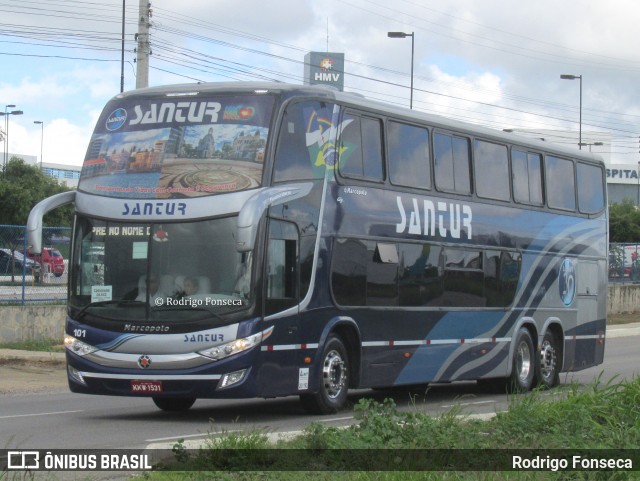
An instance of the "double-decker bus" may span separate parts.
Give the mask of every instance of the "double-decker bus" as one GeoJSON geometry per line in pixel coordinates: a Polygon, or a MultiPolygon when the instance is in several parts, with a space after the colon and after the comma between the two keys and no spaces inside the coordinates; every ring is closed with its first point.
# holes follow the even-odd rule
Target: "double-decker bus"
{"type": "Polygon", "coordinates": [[[467,380],[505,381],[519,391],[559,383],[559,372],[585,369],[603,361],[606,319],[608,223],[604,167],[600,157],[544,142],[387,105],[323,87],[264,83],[212,83],[150,88],[119,94],[106,105],[91,138],[77,191],[48,198],[33,208],[27,225],[32,253],[40,250],[42,214],[69,201],[75,204],[65,340],[69,387],[77,393],[150,397],[162,410],[186,410],[199,398],[273,397],[298,395],[309,412],[330,413],[344,407],[349,388],[374,388],[467,380]]]}

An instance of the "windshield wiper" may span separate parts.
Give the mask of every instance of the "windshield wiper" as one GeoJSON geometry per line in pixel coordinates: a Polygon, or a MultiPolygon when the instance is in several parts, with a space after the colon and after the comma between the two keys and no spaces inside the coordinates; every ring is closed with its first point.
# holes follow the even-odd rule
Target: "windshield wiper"
{"type": "Polygon", "coordinates": [[[89,308],[106,306],[108,305],[127,306],[141,304],[147,304],[142,301],[130,300],[110,300],[106,301],[99,301],[88,304],[79,311],[75,316],[77,320],[81,319],[86,315],[89,308]]]}

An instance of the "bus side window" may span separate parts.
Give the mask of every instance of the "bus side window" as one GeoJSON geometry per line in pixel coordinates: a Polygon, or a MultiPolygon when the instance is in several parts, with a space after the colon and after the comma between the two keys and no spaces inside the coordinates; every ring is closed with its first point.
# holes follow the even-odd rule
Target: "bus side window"
{"type": "Polygon", "coordinates": [[[598,166],[579,162],[577,165],[577,171],[578,203],[580,212],[588,214],[592,214],[600,212],[604,207],[604,187],[605,183],[603,175],[603,170],[598,166]]]}
{"type": "Polygon", "coordinates": [[[438,190],[465,194],[471,194],[470,169],[469,140],[465,137],[456,136],[440,133],[434,134],[434,148],[435,180],[436,186],[438,190]]]}
{"type": "Polygon", "coordinates": [[[284,114],[278,137],[275,158],[274,174],[273,176],[274,182],[307,179],[313,179],[312,162],[316,159],[310,159],[310,155],[306,145],[306,133],[304,117],[304,104],[300,103],[295,103],[289,106],[284,114]]]}
{"type": "Polygon", "coordinates": [[[272,314],[296,305],[298,301],[297,284],[298,271],[297,267],[298,257],[298,234],[295,225],[287,222],[271,220],[269,227],[269,236],[266,269],[265,276],[267,289],[266,294],[265,315],[272,314]]]}
{"type": "Polygon", "coordinates": [[[394,121],[389,121],[387,125],[388,143],[389,172],[391,183],[395,185],[427,189],[431,189],[431,180],[429,154],[429,131],[425,128],[401,123],[394,121]]]}
{"type": "Polygon", "coordinates": [[[540,206],[543,204],[542,187],[542,160],[540,154],[522,151],[513,149],[511,154],[512,174],[514,199],[516,202],[540,206]]]}
{"type": "Polygon", "coordinates": [[[574,165],[571,160],[550,156],[546,156],[546,163],[545,176],[547,192],[547,198],[549,207],[570,211],[574,211],[576,206],[575,191],[574,165]]]}
{"type": "Polygon", "coordinates": [[[497,144],[480,140],[475,140],[474,145],[474,170],[476,185],[476,191],[478,196],[491,199],[509,201],[510,199],[510,186],[509,177],[508,154],[506,145],[497,144]]]}
{"type": "Polygon", "coordinates": [[[383,180],[382,131],[382,122],[378,119],[346,114],[342,124],[347,126],[341,134],[340,145],[339,170],[340,174],[346,177],[379,181],[383,180]]]}

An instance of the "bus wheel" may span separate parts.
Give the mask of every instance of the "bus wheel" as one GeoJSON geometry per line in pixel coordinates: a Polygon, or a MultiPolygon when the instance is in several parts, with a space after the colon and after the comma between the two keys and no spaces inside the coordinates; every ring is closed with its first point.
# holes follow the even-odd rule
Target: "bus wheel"
{"type": "Polygon", "coordinates": [[[348,387],[348,375],[349,369],[347,351],[341,339],[335,335],[331,335],[326,342],[322,357],[322,377],[319,392],[310,394],[303,394],[300,396],[302,404],[307,411],[314,414],[326,414],[335,413],[343,407],[347,399],[348,387]]]}
{"type": "Polygon", "coordinates": [[[195,398],[167,398],[153,397],[152,399],[156,406],[162,410],[175,412],[184,411],[188,410],[194,404],[196,400],[195,398]]]}
{"type": "Polygon", "coordinates": [[[538,372],[538,377],[539,385],[545,388],[551,388],[559,383],[559,368],[557,356],[558,354],[557,343],[556,345],[555,337],[552,332],[547,331],[544,336],[542,341],[539,359],[538,372]]]}
{"type": "Polygon", "coordinates": [[[516,340],[513,358],[513,365],[510,383],[511,389],[515,392],[526,392],[532,388],[534,381],[535,368],[536,364],[534,345],[529,331],[526,328],[522,327],[517,331],[516,340]]]}

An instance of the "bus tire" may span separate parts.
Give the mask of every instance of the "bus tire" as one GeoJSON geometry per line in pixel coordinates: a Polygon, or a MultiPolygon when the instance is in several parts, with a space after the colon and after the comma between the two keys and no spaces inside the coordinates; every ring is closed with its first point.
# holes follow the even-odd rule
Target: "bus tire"
{"type": "Polygon", "coordinates": [[[510,391],[515,392],[525,392],[530,390],[534,385],[536,366],[537,365],[534,344],[531,335],[525,327],[521,327],[517,332],[513,355],[513,363],[511,376],[509,382],[510,391]]]}
{"type": "Polygon", "coordinates": [[[539,386],[547,389],[556,386],[559,382],[559,367],[558,356],[559,352],[558,345],[555,339],[553,332],[547,331],[544,336],[540,348],[540,355],[538,356],[537,371],[537,377],[539,386]]]}
{"type": "Polygon", "coordinates": [[[175,398],[153,397],[153,401],[157,407],[164,411],[175,412],[186,411],[192,407],[196,400],[195,398],[175,398]]]}
{"type": "Polygon", "coordinates": [[[315,414],[330,414],[338,412],[346,404],[349,382],[348,376],[349,370],[349,362],[347,352],[343,342],[338,336],[331,334],[327,340],[322,355],[322,363],[320,387],[317,393],[301,394],[300,397],[303,407],[310,413],[315,414]]]}

